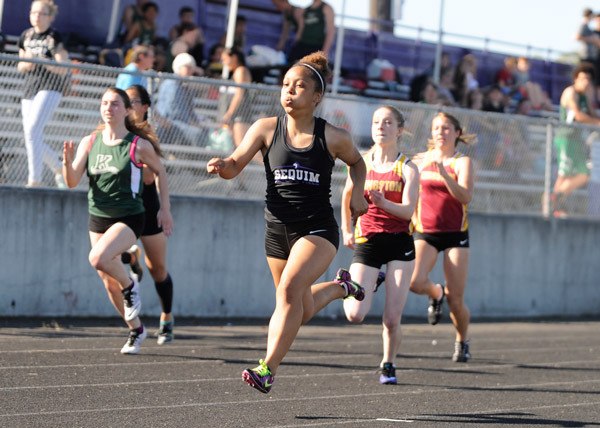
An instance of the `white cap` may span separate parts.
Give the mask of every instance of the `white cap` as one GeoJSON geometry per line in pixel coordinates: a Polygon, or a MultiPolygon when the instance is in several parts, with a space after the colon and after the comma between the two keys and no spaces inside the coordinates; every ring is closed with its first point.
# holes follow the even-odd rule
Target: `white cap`
{"type": "Polygon", "coordinates": [[[174,72],[174,73],[178,73],[179,69],[184,66],[187,66],[196,67],[196,62],[195,60],[190,54],[186,53],[179,53],[174,59],[172,63],[172,68],[174,72]]]}

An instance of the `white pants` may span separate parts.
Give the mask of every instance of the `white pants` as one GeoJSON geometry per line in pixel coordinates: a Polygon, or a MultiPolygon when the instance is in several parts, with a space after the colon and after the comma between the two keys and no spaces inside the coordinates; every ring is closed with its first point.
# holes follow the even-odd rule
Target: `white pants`
{"type": "Polygon", "coordinates": [[[42,182],[43,162],[56,174],[61,171],[60,155],[56,152],[44,142],[44,129],[46,124],[59,104],[62,96],[60,92],[43,90],[36,94],[33,99],[21,99],[23,126],[25,139],[25,143],[28,159],[28,184],[42,182]]]}

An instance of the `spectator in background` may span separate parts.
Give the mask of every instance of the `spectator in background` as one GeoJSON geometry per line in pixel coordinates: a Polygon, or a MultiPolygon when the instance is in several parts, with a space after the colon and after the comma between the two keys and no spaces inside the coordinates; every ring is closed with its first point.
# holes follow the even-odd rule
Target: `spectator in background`
{"type": "MultiPolygon", "coordinates": [[[[234,34],[234,38],[232,47],[238,49],[241,53],[245,54],[246,44],[246,34],[247,24],[245,16],[239,14],[236,19],[234,34]]],[[[219,42],[221,45],[226,46],[227,31],[222,36],[219,42]]]]}
{"type": "Polygon", "coordinates": [[[320,0],[314,0],[312,4],[303,10],[303,27],[297,36],[297,41],[292,48],[288,60],[291,64],[306,55],[318,51],[323,51],[326,56],[329,56],[330,50],[334,40],[335,32],[333,8],[328,4],[320,0]]]}
{"type": "MultiPolygon", "coordinates": [[[[67,68],[49,65],[40,65],[25,61],[18,61],[17,70],[25,75],[24,93],[21,103],[22,118],[28,162],[28,174],[27,187],[33,187],[42,185],[42,176],[44,163],[51,169],[54,174],[56,185],[61,188],[65,187],[59,153],[54,150],[44,142],[44,128],[59,104],[66,84],[67,68]]],[[[21,35],[18,42],[19,52],[19,59],[40,59],[53,60],[59,62],[68,62],[68,55],[60,35],[51,25],[59,11],[53,0],[34,0],[31,4],[29,17],[32,27],[24,31],[21,35]]]]}
{"type": "Polygon", "coordinates": [[[530,68],[530,64],[528,59],[524,57],[520,57],[517,62],[517,66],[514,75],[515,84],[522,97],[530,98],[534,110],[553,110],[552,104],[549,98],[538,83],[531,81],[529,72],[530,68]]]}
{"type": "Polygon", "coordinates": [[[128,6],[124,9],[122,18],[121,19],[121,28],[118,38],[121,44],[121,45],[125,44],[125,40],[127,35],[131,30],[135,23],[143,19],[143,14],[142,7],[150,0],[136,0],[136,3],[128,6]]]}
{"type": "Polygon", "coordinates": [[[498,85],[494,85],[488,89],[483,98],[482,110],[487,112],[504,113],[506,109],[504,94],[503,94],[501,89],[498,85]]]}
{"type": "MultiPolygon", "coordinates": [[[[565,215],[565,199],[570,193],[579,188],[587,185],[589,177],[589,170],[587,165],[588,151],[581,130],[565,127],[557,130],[554,143],[557,151],[558,169],[558,174],[551,197],[554,216],[561,216],[565,215]]],[[[575,123],[580,123],[600,126],[600,120],[595,111],[593,100],[593,81],[594,71],[593,66],[587,63],[582,63],[573,71],[573,84],[563,91],[560,101],[560,117],[561,121],[568,124],[575,123]]]]}
{"type": "MultiPolygon", "coordinates": [[[[600,101],[600,45],[599,45],[596,58],[595,67],[594,66],[595,72],[596,99],[596,102],[600,101]]],[[[596,36],[596,40],[600,42],[600,13],[597,13],[594,18],[594,22],[593,29],[596,36]]]]}
{"type": "MultiPolygon", "coordinates": [[[[160,86],[156,98],[153,119],[157,125],[159,138],[166,143],[180,142],[189,145],[197,145],[202,142],[203,130],[200,119],[195,113],[194,102],[195,95],[189,81],[176,79],[164,79],[160,86]]],[[[182,77],[189,77],[194,75],[197,70],[196,62],[189,53],[180,53],[174,59],[172,67],[175,74],[182,77]]]]}
{"type": "Polygon", "coordinates": [[[472,91],[479,88],[479,84],[477,78],[477,58],[472,54],[466,54],[461,59],[456,68],[454,83],[454,95],[457,102],[460,106],[467,106],[468,102],[468,94],[472,91]]]}
{"type": "Polygon", "coordinates": [[[123,41],[125,45],[130,45],[134,46],[140,44],[151,45],[155,42],[157,25],[156,21],[159,12],[159,8],[157,4],[151,1],[149,2],[145,2],[141,7],[142,17],[133,21],[123,41]]]}
{"type": "MultiPolygon", "coordinates": [[[[582,43],[579,54],[581,62],[587,62],[595,66],[599,55],[600,43],[600,39],[590,27],[590,23],[594,15],[593,11],[587,7],[583,12],[583,19],[575,39],[582,43]]],[[[595,69],[596,73],[599,70],[595,69]]]]}
{"type": "MultiPolygon", "coordinates": [[[[196,64],[201,65],[204,60],[204,36],[201,28],[192,23],[187,22],[180,25],[180,35],[174,40],[170,44],[167,58],[171,58],[174,59],[179,53],[189,53],[194,59],[196,64]]],[[[170,64],[173,60],[169,61],[167,70],[171,70],[170,64]]]]}
{"type": "Polygon", "coordinates": [[[420,97],[419,102],[431,105],[435,105],[439,104],[439,99],[437,87],[430,79],[424,86],[421,92],[421,96],[420,97]]]}
{"type": "MultiPolygon", "coordinates": [[[[250,90],[240,87],[227,87],[229,93],[233,93],[228,107],[222,118],[222,123],[231,127],[235,146],[238,147],[250,126],[253,121],[252,107],[254,99],[253,95],[250,90]]],[[[222,55],[222,59],[223,65],[229,69],[231,78],[236,83],[251,83],[252,79],[250,71],[245,65],[245,56],[241,51],[235,48],[225,49],[222,55]]]]}
{"type": "Polygon", "coordinates": [[[189,6],[182,6],[179,11],[179,16],[180,22],[172,27],[170,29],[168,34],[169,40],[173,41],[179,37],[182,33],[183,26],[188,24],[192,24],[196,25],[196,20],[195,13],[193,8],[189,6]]]}
{"type": "Polygon", "coordinates": [[[454,79],[455,69],[449,65],[448,67],[442,68],[440,72],[440,81],[438,87],[437,85],[438,96],[441,103],[446,106],[455,106],[456,102],[454,96],[452,92],[454,88],[454,79]]]}
{"type": "Polygon", "coordinates": [[[289,36],[292,30],[295,34],[294,43],[298,42],[298,36],[302,33],[304,24],[303,19],[303,12],[301,8],[291,5],[288,0],[272,0],[273,3],[278,11],[282,13],[282,25],[280,37],[275,48],[279,51],[287,52],[289,36]]]}
{"type": "Polygon", "coordinates": [[[504,65],[496,74],[494,79],[494,83],[499,86],[501,90],[504,94],[508,96],[512,94],[515,89],[515,74],[517,67],[517,62],[516,58],[511,56],[507,56],[504,60],[504,65]]]}
{"type": "Polygon", "coordinates": [[[222,76],[223,65],[222,60],[222,56],[224,49],[224,45],[217,43],[210,47],[208,58],[203,65],[204,70],[206,77],[219,78],[222,76]]]}
{"type": "Polygon", "coordinates": [[[139,45],[133,48],[132,58],[132,62],[125,67],[123,70],[134,74],[126,73],[122,73],[118,75],[115,87],[125,90],[131,86],[138,84],[146,88],[148,87],[147,78],[141,75],[140,72],[152,69],[155,57],[154,52],[154,48],[151,46],[139,45]]]}
{"type": "Polygon", "coordinates": [[[532,108],[531,103],[531,101],[527,99],[523,99],[519,100],[515,108],[515,114],[529,116],[531,113],[532,108]]]}
{"type": "Polygon", "coordinates": [[[467,99],[465,107],[472,110],[483,110],[483,99],[484,97],[482,91],[478,88],[472,90],[468,92],[466,97],[467,99]]]}

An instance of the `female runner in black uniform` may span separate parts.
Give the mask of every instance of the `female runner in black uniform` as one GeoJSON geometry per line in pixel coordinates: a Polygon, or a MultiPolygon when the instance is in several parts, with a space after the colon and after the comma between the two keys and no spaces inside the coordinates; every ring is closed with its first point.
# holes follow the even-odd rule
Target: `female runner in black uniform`
{"type": "MultiPolygon", "coordinates": [[[[154,173],[144,166],[143,180],[144,182],[142,196],[146,215],[144,228],[141,235],[141,240],[144,248],[146,265],[154,281],[156,291],[159,297],[162,309],[160,319],[157,342],[160,345],[171,342],[174,338],[173,329],[172,305],[173,297],[173,283],[166,264],[167,246],[167,238],[162,229],[157,222],[157,214],[160,208],[160,201],[156,186],[154,173]]],[[[147,112],[151,105],[151,99],[145,88],[140,85],[133,85],[125,90],[130,99],[132,107],[130,115],[133,121],[141,126],[147,124],[147,112]]],[[[139,260],[141,253],[136,245],[133,252],[127,253],[133,272],[137,274],[140,281],[143,273],[139,260]]]]}
{"type": "Polygon", "coordinates": [[[366,213],[368,206],[363,194],[366,170],[364,162],[347,131],[333,126],[320,118],[314,117],[314,111],[324,96],[325,82],[329,70],[326,56],[320,51],[303,58],[289,69],[284,77],[280,100],[286,115],[260,119],[252,125],[238,148],[227,158],[212,158],[207,165],[208,172],[230,179],[238,175],[258,152],[262,153],[267,177],[265,245],[267,260],[276,288],[276,306],[269,324],[267,350],[265,357],[256,368],[244,370],[242,375],[245,382],[264,393],[269,392],[277,369],[290,348],[302,324],[307,322],[321,309],[335,299],[352,296],[359,300],[364,299],[364,290],[352,281],[347,271],[339,270],[336,280],[312,285],[326,270],[335,257],[339,243],[339,230],[330,201],[331,170],[337,157],[347,164],[352,185],[350,209],[354,218],[366,213]]]}

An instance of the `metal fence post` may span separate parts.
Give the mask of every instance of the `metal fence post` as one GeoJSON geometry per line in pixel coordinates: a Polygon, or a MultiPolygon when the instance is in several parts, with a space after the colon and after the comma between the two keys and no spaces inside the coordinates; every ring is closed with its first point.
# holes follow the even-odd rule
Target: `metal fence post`
{"type": "Polygon", "coordinates": [[[550,194],[551,196],[552,174],[552,146],[553,142],[554,128],[553,124],[549,121],[546,126],[546,141],[544,185],[544,193],[542,211],[544,217],[549,218],[551,214],[551,206],[550,208],[551,201],[550,194]]]}

